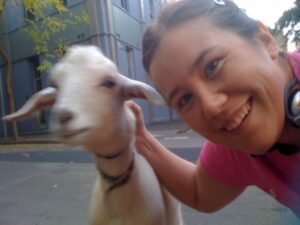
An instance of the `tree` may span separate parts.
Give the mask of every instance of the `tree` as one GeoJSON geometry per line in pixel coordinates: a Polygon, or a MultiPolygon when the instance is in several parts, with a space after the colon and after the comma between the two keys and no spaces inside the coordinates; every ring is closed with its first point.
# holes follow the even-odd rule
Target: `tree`
{"type": "MultiPolygon", "coordinates": [[[[43,72],[52,66],[51,59],[59,57],[63,55],[68,44],[65,40],[61,38],[56,40],[57,35],[67,28],[75,26],[82,22],[87,23],[88,21],[88,17],[85,11],[83,11],[77,14],[72,13],[65,5],[63,0],[44,0],[40,1],[34,0],[9,0],[16,6],[16,10],[20,10],[20,2],[23,6],[28,16],[26,19],[27,26],[22,29],[32,40],[34,44],[34,50],[35,54],[45,56],[38,69],[43,72]],[[56,16],[49,15],[49,10],[51,10],[56,16]],[[64,14],[68,14],[68,17],[60,17],[64,14]]],[[[10,113],[15,111],[15,106],[13,93],[12,76],[12,64],[10,56],[7,52],[8,46],[4,47],[3,40],[0,43],[0,55],[4,62],[6,70],[5,74],[6,76],[6,87],[9,105],[9,111],[10,113]]],[[[5,17],[4,13],[7,5],[8,0],[0,0],[0,17],[5,17]]],[[[18,139],[18,131],[15,121],[12,124],[12,133],[14,141],[18,139]]]]}
{"type": "Polygon", "coordinates": [[[300,42],[300,0],[296,0],[294,3],[294,7],[285,11],[276,23],[275,28],[280,30],[284,31],[286,37],[291,38],[292,41],[299,44],[300,42]]]}

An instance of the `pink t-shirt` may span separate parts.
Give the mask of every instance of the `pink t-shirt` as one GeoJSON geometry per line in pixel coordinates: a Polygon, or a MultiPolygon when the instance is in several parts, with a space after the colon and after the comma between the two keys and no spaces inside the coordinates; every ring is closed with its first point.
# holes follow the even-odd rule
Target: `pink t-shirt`
{"type": "MultiPolygon", "coordinates": [[[[250,185],[254,185],[273,196],[276,199],[284,205],[291,209],[300,218],[300,152],[290,156],[281,155],[278,151],[274,151],[259,157],[254,157],[246,153],[239,150],[226,147],[207,141],[203,146],[201,151],[200,158],[201,164],[207,173],[219,180],[230,186],[244,188],[250,185]]],[[[290,63],[292,66],[295,76],[300,80],[300,51],[289,54],[290,63]]]]}

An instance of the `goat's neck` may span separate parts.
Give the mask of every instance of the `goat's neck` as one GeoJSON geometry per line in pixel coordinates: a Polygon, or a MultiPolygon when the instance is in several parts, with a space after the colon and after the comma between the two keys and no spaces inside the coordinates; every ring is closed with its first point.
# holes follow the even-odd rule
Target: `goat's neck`
{"type": "Polygon", "coordinates": [[[118,152],[118,156],[110,159],[108,159],[102,156],[100,157],[96,155],[98,154],[94,154],[97,167],[99,169],[103,172],[110,176],[118,176],[124,173],[128,168],[128,167],[132,161],[133,157],[134,148],[133,144],[130,144],[125,147],[120,149],[118,149],[114,152],[118,152]]]}
{"type": "Polygon", "coordinates": [[[95,153],[99,153],[100,154],[95,154],[95,158],[97,166],[100,170],[111,176],[117,176],[123,173],[127,170],[130,163],[132,162],[134,149],[135,149],[135,139],[134,135],[135,131],[135,118],[131,110],[126,107],[122,107],[119,111],[119,114],[114,122],[115,125],[110,136],[112,136],[104,143],[100,143],[96,146],[93,146],[94,149],[88,149],[95,153]],[[110,160],[104,157],[98,157],[99,155],[104,156],[111,156],[118,155],[110,160]]]}

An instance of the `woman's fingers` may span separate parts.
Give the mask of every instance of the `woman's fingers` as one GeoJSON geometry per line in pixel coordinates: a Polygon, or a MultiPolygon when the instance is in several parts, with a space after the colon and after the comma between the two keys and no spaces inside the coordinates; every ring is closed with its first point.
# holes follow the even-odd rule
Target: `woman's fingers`
{"type": "Polygon", "coordinates": [[[126,104],[133,112],[136,118],[136,129],[137,133],[142,132],[145,128],[144,122],[144,118],[142,110],[139,105],[138,105],[133,101],[129,100],[131,101],[127,101],[126,104]]]}

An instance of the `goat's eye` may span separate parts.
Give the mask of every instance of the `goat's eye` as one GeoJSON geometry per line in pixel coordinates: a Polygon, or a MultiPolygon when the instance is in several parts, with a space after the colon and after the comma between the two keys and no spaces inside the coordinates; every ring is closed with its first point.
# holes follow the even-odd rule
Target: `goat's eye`
{"type": "Polygon", "coordinates": [[[114,88],[116,85],[116,81],[109,79],[107,80],[106,80],[102,83],[102,87],[103,86],[110,89],[114,88]]]}

